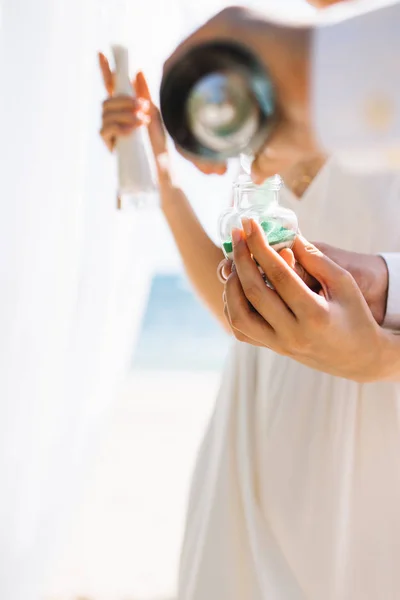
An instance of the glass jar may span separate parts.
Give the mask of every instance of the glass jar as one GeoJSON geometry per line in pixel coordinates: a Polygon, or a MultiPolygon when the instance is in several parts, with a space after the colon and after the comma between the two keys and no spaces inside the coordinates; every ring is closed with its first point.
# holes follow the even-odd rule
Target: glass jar
{"type": "Polygon", "coordinates": [[[261,185],[254,184],[248,174],[242,174],[234,184],[234,199],[233,206],[222,213],[219,222],[219,233],[223,251],[228,259],[233,260],[233,251],[231,231],[235,228],[242,228],[242,217],[254,219],[260,226],[269,244],[278,252],[285,248],[291,248],[293,244],[298,231],[298,223],[296,215],[293,211],[285,208],[279,204],[279,196],[283,183],[280,176],[276,175],[268,179],[261,185]]]}

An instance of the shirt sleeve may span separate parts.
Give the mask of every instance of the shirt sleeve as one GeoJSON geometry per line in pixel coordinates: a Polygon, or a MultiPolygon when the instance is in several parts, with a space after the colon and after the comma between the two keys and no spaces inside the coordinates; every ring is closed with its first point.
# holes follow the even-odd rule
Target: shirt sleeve
{"type": "MultiPolygon", "coordinates": [[[[390,2],[380,1],[378,8],[376,2],[357,2],[343,3],[341,18],[329,18],[319,24],[313,33],[311,94],[312,114],[315,132],[322,147],[339,155],[343,162],[362,171],[398,169],[400,164],[400,1],[390,2]]],[[[335,17],[334,9],[329,13],[335,17]]]]}
{"type": "Polygon", "coordinates": [[[380,255],[385,261],[387,266],[389,277],[388,297],[387,302],[386,314],[383,326],[385,328],[400,331],[400,253],[384,253],[380,255]]]}

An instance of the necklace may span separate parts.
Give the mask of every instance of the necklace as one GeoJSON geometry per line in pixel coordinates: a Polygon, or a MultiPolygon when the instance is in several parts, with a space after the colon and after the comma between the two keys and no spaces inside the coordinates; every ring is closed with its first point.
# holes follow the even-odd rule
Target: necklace
{"type": "Polygon", "coordinates": [[[301,199],[308,188],[327,160],[325,156],[318,156],[306,161],[300,162],[287,170],[282,176],[286,185],[298,199],[301,199]]]}

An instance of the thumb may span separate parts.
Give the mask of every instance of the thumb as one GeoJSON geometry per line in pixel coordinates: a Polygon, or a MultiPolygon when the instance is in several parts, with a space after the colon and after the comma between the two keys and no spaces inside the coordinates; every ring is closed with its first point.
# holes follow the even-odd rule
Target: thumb
{"type": "Polygon", "coordinates": [[[317,248],[301,236],[297,236],[293,248],[293,252],[296,259],[305,270],[316,280],[320,283],[324,295],[328,297],[342,297],[346,296],[348,292],[354,294],[354,286],[356,285],[353,278],[350,273],[338,265],[325,255],[317,248]]]}
{"type": "Polygon", "coordinates": [[[295,256],[292,250],[287,247],[279,252],[280,255],[285,261],[297,274],[306,284],[312,291],[318,292],[321,287],[314,277],[313,278],[297,260],[296,262],[295,256]]]}
{"type": "Polygon", "coordinates": [[[167,147],[167,138],[159,110],[155,105],[152,100],[148,84],[143,72],[139,71],[136,76],[134,83],[135,90],[138,97],[142,98],[148,101],[150,105],[150,114],[151,120],[148,129],[149,136],[154,156],[155,156],[157,167],[159,174],[160,175],[169,173],[169,163],[167,159],[168,148],[167,147]]]}
{"type": "Polygon", "coordinates": [[[290,267],[293,269],[295,268],[295,260],[294,255],[291,249],[287,248],[283,248],[279,253],[280,255],[285,261],[288,265],[290,267]]]}
{"type": "Polygon", "coordinates": [[[136,76],[134,83],[135,90],[138,97],[148,100],[151,105],[153,104],[148,84],[143,72],[139,71],[136,76]]]}

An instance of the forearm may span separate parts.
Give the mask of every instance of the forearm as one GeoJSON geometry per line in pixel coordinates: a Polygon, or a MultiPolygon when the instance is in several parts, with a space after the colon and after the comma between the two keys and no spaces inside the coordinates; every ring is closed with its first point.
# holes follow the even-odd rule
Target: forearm
{"type": "Polygon", "coordinates": [[[182,259],[186,272],[196,291],[224,328],[227,329],[224,313],[224,307],[222,298],[223,290],[223,285],[217,277],[217,268],[224,256],[222,251],[208,236],[198,219],[183,191],[170,183],[161,183],[160,188],[162,209],[182,259]]]}

